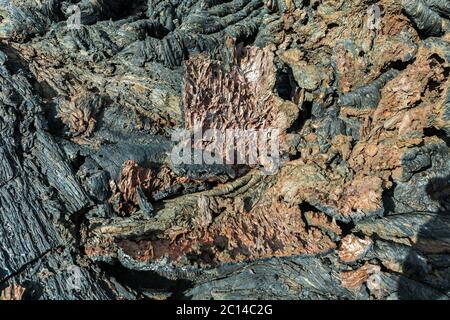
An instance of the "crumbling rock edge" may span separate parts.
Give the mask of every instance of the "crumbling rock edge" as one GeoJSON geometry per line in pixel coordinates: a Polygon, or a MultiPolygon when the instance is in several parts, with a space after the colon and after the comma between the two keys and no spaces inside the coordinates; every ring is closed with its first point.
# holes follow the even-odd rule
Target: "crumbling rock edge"
{"type": "Polygon", "coordinates": [[[448,299],[450,294],[450,82],[449,6],[445,2],[430,0],[378,1],[382,10],[380,29],[370,28],[367,9],[374,1],[278,1],[244,0],[222,1],[179,1],[177,5],[161,1],[51,1],[47,2],[0,0],[0,160],[0,299],[448,299]],[[171,163],[169,155],[174,145],[170,135],[178,128],[192,129],[200,119],[205,129],[280,129],[281,167],[274,175],[263,175],[259,166],[184,166],[171,163]],[[68,29],[66,8],[74,3],[80,6],[83,25],[78,29],[68,29]]]}

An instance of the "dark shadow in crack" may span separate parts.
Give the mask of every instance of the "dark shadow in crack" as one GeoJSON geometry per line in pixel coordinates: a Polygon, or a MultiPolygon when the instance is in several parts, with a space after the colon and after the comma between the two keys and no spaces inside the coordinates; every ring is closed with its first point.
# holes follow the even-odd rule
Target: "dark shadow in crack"
{"type": "Polygon", "coordinates": [[[450,287],[450,263],[449,236],[448,223],[442,223],[450,218],[450,175],[430,179],[426,187],[426,193],[429,198],[439,203],[439,209],[431,220],[420,228],[417,239],[403,265],[403,274],[398,283],[398,298],[402,300],[443,299],[449,299],[450,287]]]}

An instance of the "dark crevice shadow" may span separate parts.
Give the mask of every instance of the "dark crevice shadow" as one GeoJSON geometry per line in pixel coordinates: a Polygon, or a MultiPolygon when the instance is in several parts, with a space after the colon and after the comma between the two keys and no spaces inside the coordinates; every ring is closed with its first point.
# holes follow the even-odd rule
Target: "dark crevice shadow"
{"type": "Polygon", "coordinates": [[[448,248],[449,236],[448,224],[443,223],[443,220],[450,219],[450,175],[439,177],[430,179],[426,187],[426,194],[430,199],[439,203],[439,210],[435,213],[435,217],[419,229],[417,242],[412,247],[408,256],[403,263],[403,270],[404,274],[400,279],[398,283],[398,299],[403,300],[436,299],[449,299],[450,287],[450,252],[448,248]],[[426,263],[427,267],[424,271],[423,262],[417,261],[418,255],[426,258],[426,263]],[[422,284],[432,290],[423,290],[422,284]]]}
{"type": "Polygon", "coordinates": [[[193,286],[193,282],[183,279],[172,280],[161,275],[154,271],[141,271],[128,269],[117,262],[113,263],[114,264],[102,263],[98,264],[106,274],[115,278],[118,282],[127,287],[129,287],[144,296],[146,291],[158,292],[156,291],[171,293],[169,300],[188,299],[184,296],[184,292],[193,286]]]}

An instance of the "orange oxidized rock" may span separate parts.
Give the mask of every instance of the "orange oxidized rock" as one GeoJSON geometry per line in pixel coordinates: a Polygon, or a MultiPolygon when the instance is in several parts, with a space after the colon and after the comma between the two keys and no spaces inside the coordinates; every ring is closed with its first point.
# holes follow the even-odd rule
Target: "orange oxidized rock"
{"type": "Polygon", "coordinates": [[[341,272],[340,275],[342,286],[350,290],[358,290],[362,284],[366,282],[370,279],[374,279],[370,277],[380,272],[382,270],[379,266],[371,264],[365,264],[365,265],[355,270],[341,272]]]}
{"type": "Polygon", "coordinates": [[[58,117],[69,127],[71,134],[75,137],[87,137],[91,135],[96,124],[95,115],[102,106],[102,99],[97,95],[87,91],[82,91],[63,104],[58,111],[58,117]]]}
{"type": "Polygon", "coordinates": [[[25,288],[24,288],[19,285],[13,284],[6,288],[2,291],[0,296],[0,300],[22,300],[23,295],[25,291],[25,288]]]}
{"type": "Polygon", "coordinates": [[[360,259],[365,255],[372,245],[372,241],[368,238],[362,239],[352,234],[342,239],[341,242],[338,253],[340,259],[344,262],[351,263],[356,261],[360,259]]]}

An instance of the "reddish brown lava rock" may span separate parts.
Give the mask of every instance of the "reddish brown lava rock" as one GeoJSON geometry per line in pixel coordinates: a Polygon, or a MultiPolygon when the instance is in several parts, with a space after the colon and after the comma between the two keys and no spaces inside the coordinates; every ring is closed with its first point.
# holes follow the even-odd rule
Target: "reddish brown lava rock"
{"type": "Polygon", "coordinates": [[[342,232],[341,228],[338,226],[334,218],[331,218],[325,214],[321,212],[317,212],[309,211],[305,213],[305,217],[307,221],[308,225],[313,226],[319,228],[336,236],[340,236],[342,232]]]}
{"type": "Polygon", "coordinates": [[[371,264],[365,264],[365,265],[355,270],[341,272],[340,275],[342,286],[350,290],[358,290],[361,286],[363,284],[368,281],[371,276],[380,272],[381,268],[379,266],[371,264]]]}
{"type": "Polygon", "coordinates": [[[331,172],[324,169],[318,164],[306,164],[302,159],[290,163],[281,170],[281,174],[275,187],[287,202],[300,204],[305,201],[319,207],[328,214],[340,219],[347,219],[350,217],[359,217],[381,210],[382,182],[380,178],[372,176],[364,176],[356,178],[347,182],[346,177],[337,172],[331,172]]]}
{"type": "Polygon", "coordinates": [[[275,121],[276,111],[268,93],[275,83],[275,71],[273,65],[273,54],[269,51],[240,45],[235,48],[236,63],[229,72],[223,70],[220,62],[211,60],[208,56],[197,55],[186,62],[185,84],[183,101],[185,108],[186,128],[193,128],[196,122],[201,123],[204,128],[212,128],[225,129],[249,127],[254,129],[267,128],[275,121]]]}
{"type": "Polygon", "coordinates": [[[243,210],[235,212],[226,212],[212,221],[208,220],[202,225],[193,230],[186,230],[177,233],[175,238],[169,239],[170,229],[166,234],[165,239],[150,241],[146,240],[138,241],[120,241],[119,245],[125,253],[137,260],[149,262],[166,256],[173,261],[182,261],[187,258],[213,265],[218,263],[242,261],[277,256],[288,256],[304,254],[311,254],[325,252],[335,248],[335,243],[318,228],[307,228],[301,217],[301,212],[298,207],[290,207],[283,203],[277,202],[273,203],[267,202],[259,205],[247,212],[243,210]]]}
{"type": "Polygon", "coordinates": [[[291,204],[300,204],[306,201],[329,215],[342,220],[356,219],[375,214],[381,214],[384,210],[382,200],[383,191],[391,186],[393,179],[402,179],[402,158],[410,149],[423,143],[432,143],[431,139],[423,135],[424,128],[430,127],[443,128],[449,122],[444,120],[445,91],[448,85],[448,75],[450,68],[440,56],[442,52],[432,47],[418,49],[417,60],[402,71],[381,90],[381,100],[377,108],[373,109],[342,108],[341,117],[360,117],[362,122],[359,141],[355,143],[348,137],[337,136],[330,141],[331,146],[326,153],[320,152],[317,134],[313,133],[313,128],[320,125],[313,121],[307,122],[302,130],[305,144],[300,159],[289,163],[281,170],[276,187],[284,200],[291,204]],[[346,161],[344,169],[329,168],[328,163],[337,153],[346,161]],[[441,83],[436,87],[432,83],[441,83]]]}
{"type": "MultiPolygon", "coordinates": [[[[445,96],[441,94],[446,90],[448,83],[447,77],[449,70],[449,66],[442,63],[439,57],[440,52],[425,48],[420,48],[417,54],[417,60],[387,84],[382,90],[382,98],[378,106],[372,113],[366,127],[361,129],[361,140],[354,147],[349,162],[355,172],[367,172],[378,173],[386,182],[396,169],[400,170],[402,156],[412,147],[423,143],[423,129],[433,124],[437,127],[444,126],[443,115],[445,96]],[[432,88],[432,83],[441,83],[440,87],[432,88]]],[[[400,177],[401,173],[396,173],[396,178],[400,177]]]]}
{"type": "MultiPolygon", "coordinates": [[[[186,129],[217,129],[223,134],[229,129],[251,130],[264,129],[279,129],[283,140],[285,132],[295,121],[298,117],[298,108],[294,103],[282,99],[273,93],[273,89],[276,79],[276,71],[273,63],[274,55],[268,48],[262,49],[252,46],[235,45],[232,40],[229,45],[234,48],[233,63],[228,70],[224,69],[223,64],[205,55],[197,55],[190,58],[186,63],[183,96],[183,103],[185,110],[186,129]]],[[[196,146],[203,149],[206,145],[196,146]]]]}
{"type": "Polygon", "coordinates": [[[360,259],[365,255],[372,245],[372,241],[367,237],[363,239],[351,234],[341,240],[341,243],[338,252],[339,258],[344,262],[351,263],[356,261],[360,259]]]}
{"type": "Polygon", "coordinates": [[[124,163],[117,185],[113,180],[111,183],[111,187],[113,194],[111,201],[120,200],[119,211],[128,212],[131,210],[130,205],[138,205],[138,197],[137,188],[140,188],[145,195],[151,199],[152,193],[166,189],[176,184],[188,183],[189,179],[181,177],[177,177],[172,170],[165,166],[156,170],[140,167],[135,160],[129,160],[124,163]]]}
{"type": "Polygon", "coordinates": [[[81,138],[90,136],[94,129],[96,122],[95,115],[100,109],[102,104],[101,99],[96,95],[88,91],[82,90],[59,108],[58,112],[58,116],[69,128],[74,137],[79,137],[81,138]]]}

